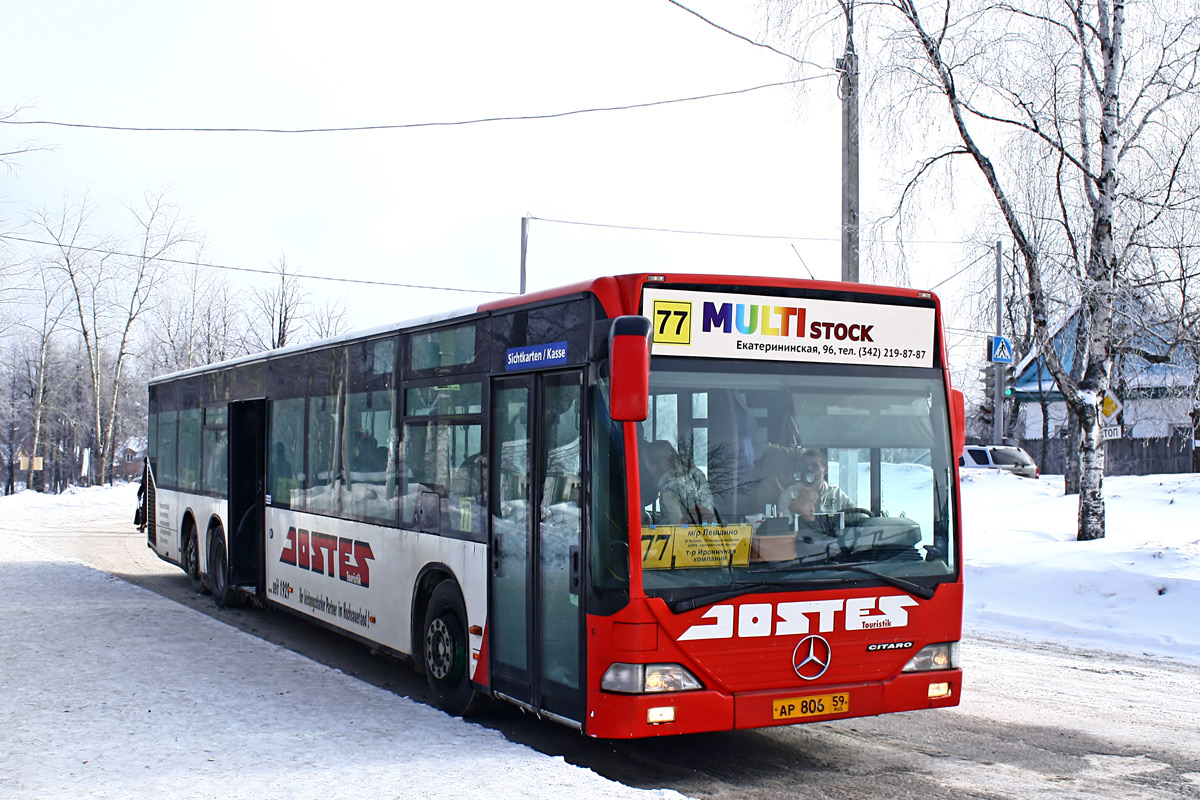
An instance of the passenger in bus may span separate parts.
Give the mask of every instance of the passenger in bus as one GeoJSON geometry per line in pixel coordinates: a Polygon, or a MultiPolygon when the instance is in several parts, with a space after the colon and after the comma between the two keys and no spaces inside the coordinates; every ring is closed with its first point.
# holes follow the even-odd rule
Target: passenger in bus
{"type": "Polygon", "coordinates": [[[352,453],[354,470],[368,473],[385,471],[387,464],[387,448],[379,445],[373,437],[365,429],[359,428],[355,430],[352,453]]]}
{"type": "Polygon", "coordinates": [[[705,474],[687,459],[681,456],[670,443],[664,440],[642,443],[642,499],[645,507],[654,507],[650,517],[655,524],[700,524],[706,522],[720,522],[705,474]]]}
{"type": "Polygon", "coordinates": [[[847,494],[837,486],[830,485],[827,481],[828,471],[828,460],[824,449],[808,448],[803,451],[800,458],[799,471],[793,484],[781,493],[778,503],[779,512],[791,514],[801,514],[806,506],[806,501],[799,498],[800,490],[805,488],[813,490],[817,494],[816,513],[832,513],[844,511],[854,508],[855,504],[847,494]]]}
{"type": "Polygon", "coordinates": [[[799,473],[800,448],[781,445],[767,442],[749,480],[741,488],[741,501],[745,508],[764,512],[766,516],[775,516],[788,513],[786,509],[777,506],[780,495],[793,485],[795,475],[799,473]]]}
{"type": "Polygon", "coordinates": [[[286,450],[283,442],[277,441],[274,446],[271,463],[272,469],[275,475],[282,479],[295,479],[295,474],[286,455],[286,450]]]}

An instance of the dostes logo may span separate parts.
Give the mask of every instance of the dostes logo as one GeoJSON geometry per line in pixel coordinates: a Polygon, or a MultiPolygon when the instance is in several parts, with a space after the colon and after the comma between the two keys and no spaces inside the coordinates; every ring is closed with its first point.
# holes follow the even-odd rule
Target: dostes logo
{"type": "Polygon", "coordinates": [[[367,588],[370,583],[370,563],[374,558],[370,543],[290,527],[280,558],[281,562],[367,588]]]}
{"type": "Polygon", "coordinates": [[[679,641],[735,638],[747,638],[809,634],[812,621],[817,623],[816,630],[822,633],[835,631],[835,620],[842,619],[842,629],[847,631],[906,627],[908,623],[907,607],[917,605],[919,601],[907,596],[883,596],[825,600],[772,603],[745,603],[739,606],[728,604],[714,605],[702,615],[702,619],[710,619],[711,623],[692,625],[679,637],[679,641]]]}

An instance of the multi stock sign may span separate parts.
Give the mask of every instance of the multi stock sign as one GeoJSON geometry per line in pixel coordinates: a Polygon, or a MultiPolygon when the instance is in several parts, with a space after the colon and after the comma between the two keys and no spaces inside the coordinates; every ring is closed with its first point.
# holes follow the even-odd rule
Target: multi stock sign
{"type": "Polygon", "coordinates": [[[885,302],[859,302],[805,299],[764,295],[733,294],[646,288],[643,294],[643,314],[653,320],[653,354],[667,355],[923,367],[932,367],[935,342],[935,311],[932,307],[889,304],[885,302]]]}

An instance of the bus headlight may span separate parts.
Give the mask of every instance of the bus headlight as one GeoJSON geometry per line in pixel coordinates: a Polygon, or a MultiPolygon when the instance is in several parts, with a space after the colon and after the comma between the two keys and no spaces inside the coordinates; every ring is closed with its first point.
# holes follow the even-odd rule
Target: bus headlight
{"type": "Polygon", "coordinates": [[[694,675],[680,664],[638,664],[614,663],[605,672],[601,681],[601,688],[607,691],[633,694],[673,692],[702,689],[703,685],[694,675]]]}
{"type": "Polygon", "coordinates": [[[907,662],[901,672],[915,672],[941,670],[958,668],[959,664],[958,652],[959,642],[950,642],[929,645],[923,648],[907,662]]]}

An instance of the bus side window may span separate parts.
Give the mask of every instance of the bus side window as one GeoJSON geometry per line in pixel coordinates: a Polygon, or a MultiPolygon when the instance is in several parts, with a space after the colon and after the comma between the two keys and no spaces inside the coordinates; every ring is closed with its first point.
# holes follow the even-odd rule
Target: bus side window
{"type": "Polygon", "coordinates": [[[305,473],[304,461],[305,400],[301,398],[271,401],[269,410],[270,429],[267,459],[268,467],[268,493],[271,497],[272,505],[297,509],[303,508],[301,501],[305,473]]]}
{"type": "Polygon", "coordinates": [[[406,423],[404,432],[405,452],[403,484],[402,521],[426,532],[453,531],[468,533],[481,533],[484,529],[483,506],[483,481],[481,465],[482,427],[479,423],[462,423],[443,420],[406,423]],[[439,498],[438,512],[433,511],[428,494],[439,498]]]}

